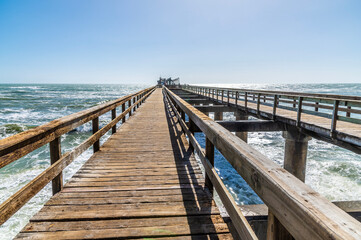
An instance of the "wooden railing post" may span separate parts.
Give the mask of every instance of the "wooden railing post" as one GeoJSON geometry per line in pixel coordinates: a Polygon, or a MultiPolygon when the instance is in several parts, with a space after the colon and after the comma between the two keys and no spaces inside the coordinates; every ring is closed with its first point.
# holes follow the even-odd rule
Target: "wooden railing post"
{"type": "Polygon", "coordinates": [[[230,94],[229,93],[231,92],[227,91],[227,105],[229,105],[230,99],[230,94]]]}
{"type": "MultiPolygon", "coordinates": [[[[133,104],[135,104],[136,101],[136,97],[131,98],[133,99],[133,104]]],[[[133,109],[133,112],[137,111],[136,110],[136,105],[134,105],[133,109]]]]}
{"type": "MultiPolygon", "coordinates": [[[[122,112],[126,111],[125,110],[125,103],[123,103],[122,106],[122,112]]],[[[125,115],[122,119],[122,123],[125,123],[126,119],[125,115]]]]}
{"type": "Polygon", "coordinates": [[[331,132],[331,136],[333,139],[334,135],[334,134],[336,130],[336,128],[338,117],[339,100],[335,100],[334,103],[332,118],[331,127],[330,134],[331,132]]]}
{"type": "MultiPolygon", "coordinates": [[[[50,155],[51,165],[57,162],[61,157],[61,140],[59,136],[49,143],[50,151],[50,155]]],[[[63,176],[61,171],[52,181],[52,191],[53,195],[54,195],[62,190],[63,186],[63,176]]]]}
{"type": "Polygon", "coordinates": [[[347,117],[351,117],[351,111],[350,113],[351,107],[352,106],[348,106],[348,102],[345,102],[345,106],[347,107],[346,116],[347,117]]]}
{"type": "Polygon", "coordinates": [[[274,95],[273,111],[273,116],[272,117],[274,121],[276,118],[277,105],[278,101],[278,96],[276,95],[274,95]]]}
{"type": "Polygon", "coordinates": [[[302,111],[302,107],[303,97],[299,97],[298,104],[297,114],[296,125],[298,127],[300,127],[301,117],[302,111]]]}
{"type": "MultiPolygon", "coordinates": [[[[93,134],[97,132],[99,129],[99,119],[98,117],[92,120],[92,130],[93,134]]],[[[93,151],[94,153],[98,151],[99,151],[100,147],[100,142],[98,139],[93,145],[93,151]]]]}
{"type": "Polygon", "coordinates": [[[257,114],[259,117],[260,113],[260,102],[261,94],[260,93],[256,94],[258,95],[257,100],[257,114]]]}
{"type": "MultiPolygon", "coordinates": [[[[195,125],[193,121],[189,118],[189,130],[192,135],[194,135],[195,129],[195,125]]],[[[194,148],[192,144],[190,144],[189,147],[192,153],[194,150],[194,148]]]]}
{"type": "Polygon", "coordinates": [[[224,90],[221,90],[221,95],[222,93],[221,98],[221,102],[223,102],[224,96],[224,90]]]}
{"type": "MultiPolygon", "coordinates": [[[[113,110],[112,108],[111,115],[112,120],[116,118],[116,108],[114,108],[113,110]]],[[[115,124],[112,128],[112,134],[116,133],[116,126],[115,124]]]]}
{"type": "Polygon", "coordinates": [[[235,104],[237,107],[238,103],[239,93],[237,90],[235,100],[235,104]]]}
{"type": "MultiPolygon", "coordinates": [[[[214,146],[212,142],[206,137],[205,155],[207,159],[208,159],[212,166],[214,166],[214,146]]],[[[212,195],[213,195],[213,185],[208,175],[206,173],[205,185],[209,190],[212,195]]]]}
{"type": "Polygon", "coordinates": [[[132,99],[129,99],[128,104],[128,108],[130,108],[129,115],[130,118],[132,115],[132,108],[129,107],[132,105],[132,99]]]}
{"type": "Polygon", "coordinates": [[[247,111],[248,98],[248,94],[249,93],[245,92],[245,98],[244,96],[245,100],[245,110],[247,111]]]}

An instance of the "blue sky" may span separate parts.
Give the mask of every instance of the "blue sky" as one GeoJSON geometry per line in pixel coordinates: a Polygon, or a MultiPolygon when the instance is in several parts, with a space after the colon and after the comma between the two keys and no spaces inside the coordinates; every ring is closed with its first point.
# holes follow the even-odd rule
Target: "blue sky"
{"type": "Polygon", "coordinates": [[[212,1],[164,0],[94,1],[88,0],[6,1],[0,0],[0,83],[154,83],[159,76],[168,77],[180,77],[183,82],[190,83],[335,83],[340,82],[361,83],[361,0],[333,0],[321,1],[297,0],[243,0],[212,1]]]}

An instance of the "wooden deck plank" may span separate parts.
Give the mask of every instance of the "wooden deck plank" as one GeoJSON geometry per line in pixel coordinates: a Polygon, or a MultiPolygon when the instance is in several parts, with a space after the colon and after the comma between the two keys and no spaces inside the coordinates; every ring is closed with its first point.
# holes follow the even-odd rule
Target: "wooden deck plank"
{"type": "Polygon", "coordinates": [[[228,226],[223,220],[207,188],[204,188],[204,178],[201,170],[188,146],[184,135],[165,107],[161,90],[157,89],[135,113],[103,145],[64,186],[63,190],[51,198],[39,212],[31,219],[29,224],[18,234],[17,239],[89,239],[110,238],[125,239],[148,238],[173,239],[232,239],[228,226]]]}

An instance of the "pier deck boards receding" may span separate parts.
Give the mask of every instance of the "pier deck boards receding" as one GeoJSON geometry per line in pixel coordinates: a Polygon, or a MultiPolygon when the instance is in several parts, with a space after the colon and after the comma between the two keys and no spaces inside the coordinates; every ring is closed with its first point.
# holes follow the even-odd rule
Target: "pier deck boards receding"
{"type": "Polygon", "coordinates": [[[31,219],[29,224],[18,234],[17,239],[94,239],[99,238],[134,239],[140,238],[145,239],[155,238],[170,239],[233,239],[226,224],[223,220],[208,190],[204,186],[204,177],[193,155],[189,149],[187,142],[164,102],[161,90],[157,89],[125,124],[113,135],[104,144],[65,185],[63,190],[51,198],[39,212],[31,219]]]}

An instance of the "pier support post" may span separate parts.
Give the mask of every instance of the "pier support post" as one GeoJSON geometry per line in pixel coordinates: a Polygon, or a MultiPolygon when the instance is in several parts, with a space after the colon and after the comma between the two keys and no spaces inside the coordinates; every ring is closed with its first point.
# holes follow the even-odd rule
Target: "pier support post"
{"type": "MultiPolygon", "coordinates": [[[[214,146],[212,142],[206,137],[206,141],[205,152],[206,157],[210,162],[213,167],[214,165],[214,146]]],[[[209,190],[212,195],[213,195],[213,185],[208,175],[206,173],[205,185],[209,190]]]]}
{"type": "MultiPolygon", "coordinates": [[[[93,134],[97,132],[99,129],[99,119],[98,117],[92,120],[92,130],[93,134]]],[[[98,139],[93,145],[93,151],[94,153],[98,151],[99,151],[100,147],[100,142],[98,139]]]]}
{"type": "MultiPolygon", "coordinates": [[[[57,162],[61,157],[61,141],[60,137],[58,137],[51,141],[49,145],[50,149],[50,156],[51,164],[53,164],[57,162]]],[[[63,186],[63,176],[61,171],[52,181],[52,191],[53,195],[54,195],[62,190],[63,186]]]]}
{"type": "MultiPolygon", "coordinates": [[[[248,139],[248,133],[246,132],[237,132],[234,134],[245,142],[247,143],[248,139]]],[[[244,114],[243,114],[239,111],[235,111],[234,114],[236,118],[236,120],[248,120],[248,116],[244,114]]]]}
{"type": "MultiPolygon", "coordinates": [[[[306,165],[307,155],[308,141],[312,138],[300,132],[295,128],[283,132],[283,136],[285,139],[284,168],[299,179],[304,182],[306,173],[306,165]]],[[[285,240],[289,240],[294,239],[290,234],[273,214],[270,210],[268,213],[268,218],[267,239],[278,240],[278,239],[285,240]]]]}
{"type": "Polygon", "coordinates": [[[215,121],[219,120],[223,120],[223,112],[214,112],[214,119],[215,121]]]}
{"type": "Polygon", "coordinates": [[[308,146],[308,142],[312,138],[300,132],[296,128],[291,130],[282,132],[285,139],[285,145],[284,164],[284,168],[302,181],[305,181],[306,168],[307,150],[308,146]]]}

